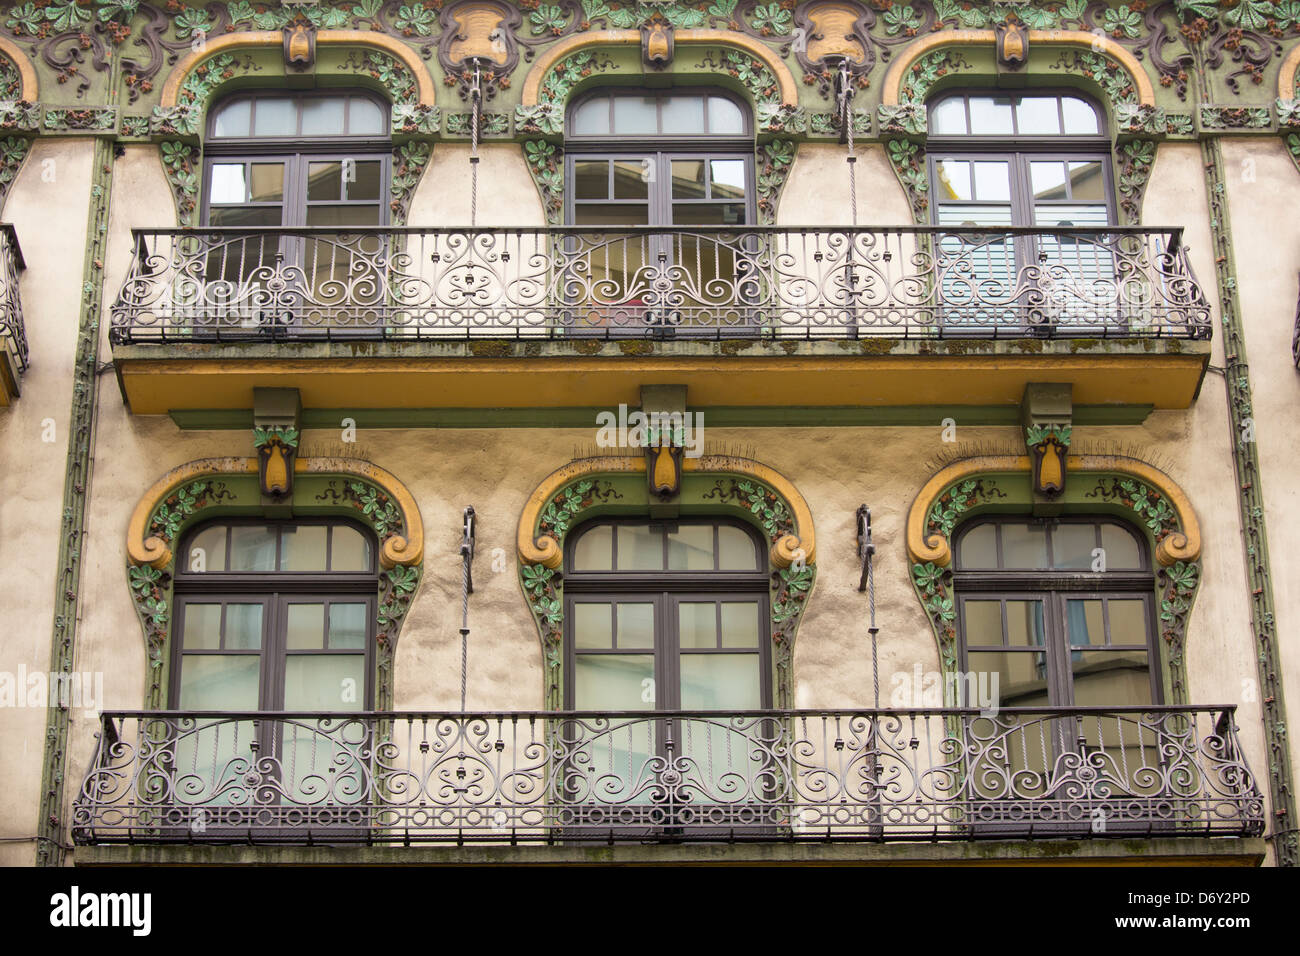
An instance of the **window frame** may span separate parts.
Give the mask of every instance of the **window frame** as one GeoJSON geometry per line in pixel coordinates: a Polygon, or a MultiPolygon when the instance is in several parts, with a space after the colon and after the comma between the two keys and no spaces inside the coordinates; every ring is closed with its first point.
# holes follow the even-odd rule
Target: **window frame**
{"type": "MultiPolygon", "coordinates": [[[[1047,707],[1075,707],[1071,652],[1085,645],[1069,645],[1067,600],[1142,599],[1147,633],[1143,649],[1147,652],[1151,705],[1162,705],[1165,699],[1164,669],[1158,633],[1155,597],[1156,576],[1152,566],[1150,544],[1125,521],[1103,515],[1074,515],[1037,519],[1027,515],[986,516],[964,523],[953,538],[953,589],[956,600],[958,657],[962,672],[970,672],[969,653],[996,652],[1008,645],[971,646],[967,641],[966,605],[969,600],[1037,600],[1043,603],[1047,707]],[[1140,568],[1096,572],[1073,569],[966,569],[961,566],[961,547],[965,537],[980,526],[1042,524],[1049,529],[1047,544],[1049,560],[1053,558],[1050,530],[1063,524],[1110,525],[1133,537],[1138,549],[1140,568]]],[[[1093,649],[1138,650],[1138,645],[1093,645],[1093,649]]],[[[1001,535],[996,546],[999,565],[1003,564],[1001,535]]],[[[1013,653],[1033,654],[1034,648],[1014,649],[1013,653]]],[[[1108,641],[1111,633],[1108,617],[1104,635],[1108,641]]]]}
{"type": "MultiPolygon", "coordinates": [[[[285,179],[279,227],[250,227],[248,231],[271,228],[307,228],[307,171],[309,162],[343,158],[380,162],[380,188],[377,200],[355,201],[356,205],[377,205],[380,211],[377,226],[389,225],[391,213],[388,199],[392,178],[392,142],[390,106],[382,97],[363,89],[349,88],[290,92],[275,90],[242,91],[218,101],[208,112],[203,149],[203,184],[200,218],[202,228],[210,228],[212,167],[223,163],[285,161],[285,179]],[[221,109],[236,100],[291,99],[295,104],[297,127],[301,129],[302,102],[313,99],[365,98],[379,107],[385,132],[380,135],[280,136],[216,137],[215,132],[217,117],[221,109]]],[[[355,204],[349,200],[338,200],[337,204],[355,204]]],[[[355,227],[338,227],[337,231],[355,227]]],[[[327,229],[334,227],[309,227],[327,229]]]]}
{"type": "MultiPolygon", "coordinates": [[[[189,563],[179,559],[173,581],[173,614],[167,696],[171,709],[179,709],[185,651],[183,638],[187,605],[199,603],[260,603],[263,607],[261,647],[254,650],[189,652],[193,653],[259,655],[258,711],[283,711],[288,657],[302,655],[356,656],[357,650],[305,649],[292,650],[287,647],[287,609],[290,603],[313,603],[302,599],[317,598],[324,606],[327,629],[329,603],[365,604],[366,631],[362,650],[364,682],[360,711],[372,709],[376,690],[375,671],[379,574],[377,563],[379,545],[374,534],[363,524],[347,518],[301,518],[270,520],[253,517],[225,517],[199,523],[186,530],[177,551],[178,559],[186,555],[196,535],[214,526],[247,526],[258,527],[347,526],[361,533],[369,543],[370,571],[182,571],[189,563]]],[[[276,554],[278,566],[282,539],[277,532],[276,554]]],[[[227,535],[227,557],[231,538],[227,535]]]]}
{"type": "Polygon", "coordinates": [[[972,96],[1005,95],[1017,101],[1027,98],[1072,97],[1085,101],[1097,115],[1099,133],[1090,135],[1044,134],[1016,134],[1002,135],[927,133],[926,152],[928,182],[934,197],[930,211],[931,225],[940,226],[939,209],[941,205],[984,205],[980,200],[939,200],[937,192],[937,164],[941,159],[964,160],[1006,160],[1009,164],[1011,225],[1033,227],[1035,206],[1029,163],[1034,160],[1055,159],[1066,161],[1100,161],[1103,178],[1103,201],[1106,211],[1108,226],[1117,225],[1117,202],[1107,112],[1093,97],[1071,88],[1035,88],[1025,91],[964,88],[947,92],[932,99],[927,105],[932,110],[945,101],[958,98],[965,100],[972,96]]]}
{"type": "MultiPolygon", "coordinates": [[[[671,222],[674,203],[671,186],[671,164],[674,159],[741,160],[745,163],[744,222],[733,224],[738,227],[750,227],[757,223],[756,173],[754,159],[754,120],[752,108],[741,98],[717,87],[674,87],[663,89],[622,87],[599,89],[576,99],[567,107],[565,116],[564,219],[567,226],[576,226],[575,163],[586,160],[654,160],[655,180],[649,184],[646,201],[648,226],[690,229],[690,225],[677,226],[671,222]],[[643,134],[634,136],[617,134],[573,134],[573,121],[578,109],[595,99],[606,97],[609,101],[612,121],[613,101],[620,96],[654,96],[657,100],[657,111],[662,112],[664,99],[678,95],[716,96],[729,100],[740,109],[744,130],[743,134],[643,134]]],[[[599,205],[643,201],[615,199],[612,195],[604,200],[581,200],[582,204],[599,205]]]]}
{"type": "MultiPolygon", "coordinates": [[[[665,526],[665,566],[667,554],[666,537],[673,527],[688,525],[729,526],[743,530],[755,548],[755,571],[648,570],[644,571],[565,571],[563,652],[564,682],[564,710],[575,710],[576,657],[579,653],[620,654],[620,649],[577,651],[573,628],[575,603],[617,602],[628,599],[647,598],[643,603],[655,603],[655,633],[652,647],[625,652],[652,655],[656,693],[655,705],[647,710],[680,712],[681,644],[677,618],[673,610],[679,602],[695,600],[725,603],[731,596],[747,603],[754,599],[758,605],[759,710],[770,710],[773,696],[770,610],[769,599],[770,576],[761,539],[753,526],[739,520],[702,516],[690,516],[677,519],[623,518],[597,518],[574,529],[566,538],[563,568],[572,568],[575,545],[584,533],[600,526],[635,525],[661,525],[665,526]]],[[[712,653],[746,654],[746,650],[717,648],[712,653]]],[[[688,653],[710,653],[710,649],[688,649],[688,653]]],[[[715,564],[718,552],[715,532],[715,564]]]]}

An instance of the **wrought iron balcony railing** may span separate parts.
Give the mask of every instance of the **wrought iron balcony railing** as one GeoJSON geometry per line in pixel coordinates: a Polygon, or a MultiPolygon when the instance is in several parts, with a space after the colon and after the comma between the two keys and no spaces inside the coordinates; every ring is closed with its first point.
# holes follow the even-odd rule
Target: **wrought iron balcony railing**
{"type": "Polygon", "coordinates": [[[874,227],[836,228],[703,226],[517,229],[360,228],[347,232],[307,229],[135,230],[135,261],[111,311],[113,343],[259,340],[513,338],[546,336],[702,338],[770,337],[791,338],[1142,337],[1209,338],[1210,308],[1187,260],[1179,229],[874,227]]]}
{"type": "Polygon", "coordinates": [[[74,805],[73,836],[79,843],[528,843],[655,841],[877,840],[1247,835],[1261,832],[1265,806],[1237,743],[1233,707],[1159,707],[1115,709],[1081,707],[991,712],[953,709],[833,712],[441,713],[367,713],[345,714],[105,712],[98,747],[74,805]]]}
{"type": "Polygon", "coordinates": [[[19,273],[25,265],[14,227],[7,223],[0,223],[0,349],[9,355],[18,372],[27,370],[29,357],[19,290],[19,273]]]}

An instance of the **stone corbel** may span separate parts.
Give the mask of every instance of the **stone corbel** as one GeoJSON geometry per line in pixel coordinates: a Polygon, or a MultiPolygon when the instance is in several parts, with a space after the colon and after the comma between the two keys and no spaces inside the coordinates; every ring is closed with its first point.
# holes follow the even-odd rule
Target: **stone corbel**
{"type": "Polygon", "coordinates": [[[254,393],[254,442],[258,456],[261,494],[276,504],[283,502],[292,494],[294,468],[300,436],[301,403],[298,391],[294,389],[255,388],[254,393]]]}
{"type": "Polygon", "coordinates": [[[1052,502],[1059,498],[1065,490],[1067,453],[1071,439],[1072,413],[1072,387],[1068,384],[1029,383],[1026,387],[1021,406],[1021,415],[1025,433],[1025,440],[1031,463],[1032,487],[1036,502],[1040,499],[1052,502]]]}

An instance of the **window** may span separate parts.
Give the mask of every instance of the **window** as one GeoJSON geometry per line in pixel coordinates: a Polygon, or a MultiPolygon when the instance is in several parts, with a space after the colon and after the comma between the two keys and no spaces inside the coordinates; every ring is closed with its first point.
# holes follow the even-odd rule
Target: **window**
{"type": "Polygon", "coordinates": [[[353,227],[373,227],[387,224],[391,161],[387,109],[379,100],[363,93],[243,94],[223,101],[211,113],[205,146],[203,220],[206,225],[241,230],[238,234],[215,236],[206,246],[203,295],[207,306],[218,306],[221,318],[195,321],[215,333],[227,324],[258,334],[293,325],[295,333],[347,330],[373,323],[386,288],[380,271],[387,239],[343,231],[353,227]]]}
{"type": "Polygon", "coordinates": [[[1138,706],[1161,702],[1152,599],[1155,584],[1143,542],[1119,523],[1071,518],[1054,522],[990,521],[970,525],[959,537],[955,571],[965,670],[997,676],[1001,707],[1084,706],[1138,706]]]}
{"type": "MultiPolygon", "coordinates": [[[[344,715],[372,708],[374,629],[378,583],[373,535],[351,522],[301,521],[271,523],[232,521],[203,525],[183,539],[174,583],[175,613],[170,686],[171,709],[189,712],[278,712],[344,715]]],[[[366,801],[365,729],[324,733],[319,719],[262,721],[231,716],[192,719],[178,724],[172,748],[183,788],[177,801],[204,808],[203,831],[219,837],[223,828],[240,823],[239,809],[251,799],[240,780],[251,770],[265,780],[265,791],[256,795],[257,803],[272,802],[266,794],[285,793],[290,803],[336,805],[366,801]]],[[[321,824],[337,827],[341,817],[326,814],[321,824]]]]}
{"type": "Polygon", "coordinates": [[[968,229],[989,227],[984,234],[947,235],[940,239],[945,299],[963,307],[948,310],[944,320],[967,327],[981,324],[1039,327],[1064,324],[1081,331],[1098,324],[1098,307],[1114,300],[1113,287],[1116,278],[1114,237],[1106,233],[1073,231],[1113,225],[1110,144],[1098,107],[1078,95],[959,93],[931,103],[928,151],[934,225],[968,229]],[[1034,234],[1011,237],[1004,227],[1036,227],[1034,234]]]}
{"type": "Polygon", "coordinates": [[[570,786],[570,795],[587,795],[603,812],[617,806],[622,823],[668,824],[713,807],[713,819],[726,819],[728,810],[760,797],[770,783],[759,771],[758,748],[747,745],[752,734],[774,735],[767,719],[743,726],[730,715],[770,707],[768,577],[761,541],[748,527],[722,521],[682,521],[670,522],[618,521],[591,524],[571,536],[565,568],[566,709],[617,714],[640,711],[718,713],[687,719],[622,717],[611,721],[609,730],[592,735],[567,775],[600,776],[600,787],[570,786]]]}
{"type": "Polygon", "coordinates": [[[711,227],[742,227],[753,222],[753,140],[747,111],[737,102],[719,93],[682,90],[668,92],[604,91],[579,101],[569,112],[566,144],[567,220],[570,225],[596,227],[600,232],[571,239],[572,288],[579,305],[572,322],[578,330],[670,335],[716,335],[724,325],[730,334],[752,330],[754,318],[742,305],[756,292],[746,282],[756,248],[754,236],[711,227]],[[617,227],[665,227],[665,232],[619,231],[617,227]]]}

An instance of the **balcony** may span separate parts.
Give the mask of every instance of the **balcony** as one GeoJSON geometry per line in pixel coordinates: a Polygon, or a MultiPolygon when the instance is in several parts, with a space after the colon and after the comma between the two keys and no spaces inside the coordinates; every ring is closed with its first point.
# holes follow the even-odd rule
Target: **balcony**
{"type": "Polygon", "coordinates": [[[19,273],[25,265],[14,227],[6,223],[0,223],[0,406],[8,406],[20,394],[21,376],[28,366],[28,347],[23,318],[19,286],[19,273]]]}
{"type": "Polygon", "coordinates": [[[538,406],[609,406],[635,393],[635,376],[687,384],[693,405],[917,405],[916,372],[942,373],[926,384],[926,401],[938,404],[1017,404],[1027,380],[1071,382],[1077,402],[1186,407],[1195,396],[1208,356],[1211,310],[1192,272],[1177,229],[899,228],[704,227],[690,228],[541,229],[360,229],[347,233],[302,229],[136,230],[134,262],[111,311],[111,339],[123,393],[139,415],[205,408],[246,408],[255,384],[299,387],[307,407],[538,406]],[[513,374],[522,368],[546,376],[547,389],[513,374]]]}
{"type": "Polygon", "coordinates": [[[964,709],[715,713],[368,713],[348,714],[105,712],[96,752],[74,805],[72,831],[78,845],[468,846],[547,847],[636,844],[1040,840],[1237,838],[1262,832],[1265,806],[1235,739],[1234,707],[1005,709],[992,715],[964,709]]]}

